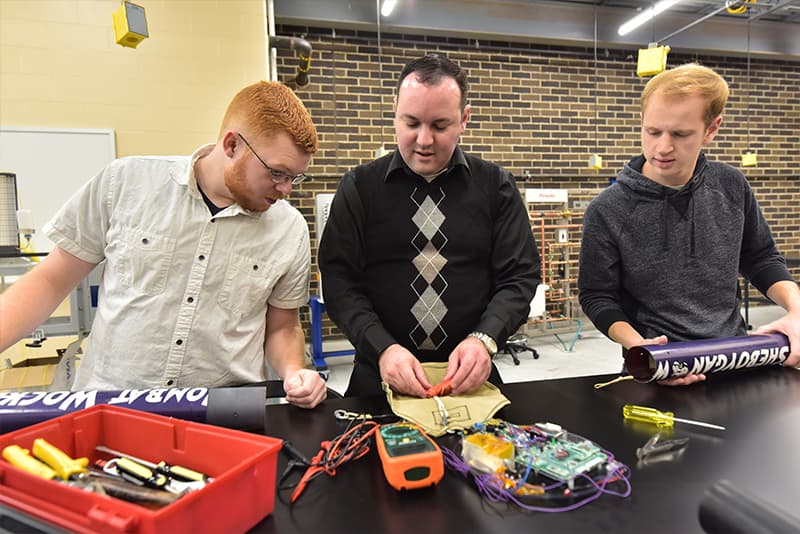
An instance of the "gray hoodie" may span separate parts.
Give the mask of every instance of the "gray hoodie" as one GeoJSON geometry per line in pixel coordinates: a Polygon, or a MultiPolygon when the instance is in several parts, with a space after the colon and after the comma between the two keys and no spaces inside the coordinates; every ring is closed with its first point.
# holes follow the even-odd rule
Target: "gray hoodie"
{"type": "Polygon", "coordinates": [[[606,334],[615,321],[628,321],[645,339],[664,334],[672,341],[725,337],[747,334],[740,310],[739,273],[763,293],[776,281],[792,280],[748,182],[739,170],[723,163],[709,162],[701,152],[690,181],[678,190],[663,186],[642,175],[643,155],[632,159],[619,174],[616,183],[597,196],[585,212],[579,271],[579,299],[584,312],[598,329],[606,334]]]}

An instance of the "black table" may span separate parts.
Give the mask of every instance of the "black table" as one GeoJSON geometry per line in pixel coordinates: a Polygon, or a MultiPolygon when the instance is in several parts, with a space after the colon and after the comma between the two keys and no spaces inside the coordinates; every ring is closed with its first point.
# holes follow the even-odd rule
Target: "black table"
{"type": "MultiPolygon", "coordinates": [[[[710,375],[708,382],[687,387],[669,387],[623,382],[602,390],[593,390],[593,384],[613,377],[589,377],[509,384],[502,389],[512,403],[497,415],[513,423],[554,422],[607,448],[631,468],[632,495],[625,499],[606,495],[576,511],[554,514],[525,512],[511,506],[491,504],[481,498],[470,481],[448,470],[437,487],[400,493],[391,488],[384,479],[376,451],[341,468],[333,479],[324,475],[312,481],[295,505],[288,505],[290,491],[279,492],[273,514],[257,526],[252,532],[339,532],[346,533],[379,532],[395,533],[418,532],[702,532],[697,511],[706,489],[721,479],[728,479],[741,490],[769,502],[788,513],[797,515],[800,492],[800,370],[775,367],[710,375]],[[620,411],[624,404],[637,404],[673,411],[680,417],[715,423],[728,428],[723,433],[677,424],[673,437],[690,437],[688,447],[677,461],[637,467],[635,450],[657,431],[653,426],[624,420],[620,411]]],[[[333,412],[337,408],[377,414],[389,412],[384,399],[331,399],[313,411],[286,405],[266,407],[266,434],[290,440],[310,458],[319,448],[319,443],[341,433],[345,424],[334,419],[333,412]]],[[[282,473],[287,461],[282,452],[277,473],[282,473]]]]}

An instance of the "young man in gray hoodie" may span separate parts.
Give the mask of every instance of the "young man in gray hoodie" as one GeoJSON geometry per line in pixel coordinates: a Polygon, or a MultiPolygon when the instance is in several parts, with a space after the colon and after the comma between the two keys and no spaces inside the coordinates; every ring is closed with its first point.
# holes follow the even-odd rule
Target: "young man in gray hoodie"
{"type": "MultiPolygon", "coordinates": [[[[641,137],[643,154],[630,160],[619,174],[616,183],[596,197],[585,212],[579,274],[579,299],[585,313],[598,329],[625,349],[639,345],[746,335],[746,326],[740,312],[739,273],[748,279],[754,286],[787,311],[783,317],[758,329],[755,333],[782,332],[789,337],[791,352],[785,363],[796,367],[800,362],[800,292],[775,245],[774,239],[747,180],[737,168],[718,162],[709,161],[701,151],[718,133],[729,92],[726,81],[710,68],[689,63],[662,73],[649,80],[641,96],[641,137]]],[[[686,385],[706,379],[704,375],[690,375],[661,382],[671,385],[686,385]]]]}

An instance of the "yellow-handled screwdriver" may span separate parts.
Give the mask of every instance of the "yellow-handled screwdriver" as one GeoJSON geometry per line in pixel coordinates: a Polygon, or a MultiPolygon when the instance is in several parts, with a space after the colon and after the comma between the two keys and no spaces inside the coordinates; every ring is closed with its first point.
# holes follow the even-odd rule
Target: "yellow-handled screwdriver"
{"type": "Polygon", "coordinates": [[[663,412],[652,408],[633,405],[625,405],[623,408],[623,414],[624,418],[643,422],[651,423],[663,428],[672,428],[675,421],[679,422],[709,428],[720,430],[725,430],[725,427],[709,423],[674,417],[673,412],[663,412]]]}

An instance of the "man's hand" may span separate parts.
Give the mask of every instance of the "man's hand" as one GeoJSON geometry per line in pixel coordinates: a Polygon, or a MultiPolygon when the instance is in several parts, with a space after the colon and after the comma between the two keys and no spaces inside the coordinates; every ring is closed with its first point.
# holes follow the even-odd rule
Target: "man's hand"
{"type": "Polygon", "coordinates": [[[453,396],[468,393],[476,390],[485,383],[491,373],[491,358],[485,346],[479,339],[470,336],[465,339],[454,349],[449,358],[447,372],[443,380],[451,380],[453,396]]]}
{"type": "MultiPolygon", "coordinates": [[[[658,382],[659,385],[670,386],[684,386],[705,380],[706,378],[704,374],[690,374],[682,377],[666,379],[658,382]]],[[[645,339],[639,345],[662,345],[668,343],[668,338],[664,335],[653,338],[645,339]]]]}
{"type": "Polygon", "coordinates": [[[426,390],[433,386],[427,379],[421,364],[413,354],[399,344],[392,344],[380,355],[379,363],[380,376],[394,391],[403,394],[424,398],[426,390]]]}
{"type": "Polygon", "coordinates": [[[753,332],[755,334],[782,333],[789,338],[790,350],[789,357],[784,362],[784,366],[789,366],[796,367],[800,366],[800,313],[793,314],[789,313],[772,322],[760,327],[753,332]]]}
{"type": "Polygon", "coordinates": [[[288,402],[303,408],[313,408],[325,399],[327,395],[327,390],[325,382],[316,371],[305,369],[301,369],[291,373],[284,379],[283,384],[286,395],[285,397],[288,402]]]}

